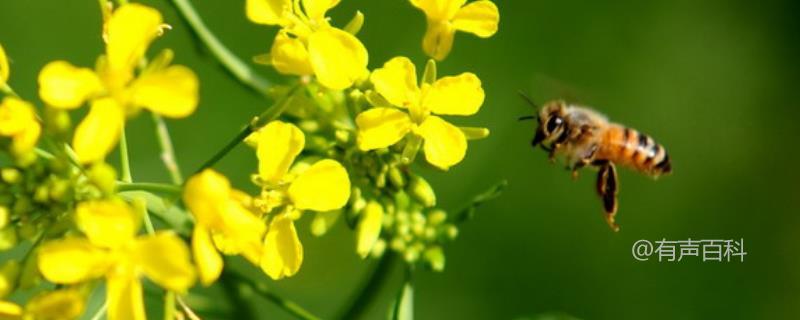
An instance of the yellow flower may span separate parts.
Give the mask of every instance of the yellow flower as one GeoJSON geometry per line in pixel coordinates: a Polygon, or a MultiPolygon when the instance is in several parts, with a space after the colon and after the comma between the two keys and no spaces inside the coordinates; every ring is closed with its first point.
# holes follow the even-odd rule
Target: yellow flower
{"type": "Polygon", "coordinates": [[[14,97],[5,97],[0,105],[0,137],[9,137],[11,141],[10,151],[15,155],[20,156],[32,150],[36,144],[41,132],[41,126],[37,119],[33,106],[29,103],[14,97]]]}
{"type": "Polygon", "coordinates": [[[76,209],[75,220],[79,228],[87,237],[69,237],[44,243],[39,251],[38,262],[39,270],[46,279],[57,284],[74,284],[102,277],[105,278],[107,290],[108,319],[146,319],[142,294],[142,285],[139,279],[143,274],[160,286],[170,291],[184,292],[194,284],[195,273],[190,261],[189,250],[178,236],[169,232],[158,232],[154,235],[136,236],[141,219],[128,205],[120,200],[104,200],[80,203],[76,209]]]}
{"type": "Polygon", "coordinates": [[[249,19],[256,23],[268,25],[277,25],[282,28],[275,37],[270,53],[272,65],[281,73],[303,76],[314,74],[322,85],[331,89],[339,90],[347,88],[367,73],[368,54],[366,48],[354,35],[332,26],[325,15],[327,11],[338,4],[340,0],[304,0],[300,1],[284,0],[246,0],[246,12],[249,19]]]}
{"type": "Polygon", "coordinates": [[[10,70],[8,60],[5,52],[1,44],[0,46],[0,88],[4,86],[9,78],[10,72],[10,70]]]}
{"type": "Polygon", "coordinates": [[[423,50],[431,57],[440,61],[447,57],[452,48],[455,32],[462,31],[474,34],[482,38],[489,38],[497,31],[499,22],[499,12],[497,7],[493,2],[486,0],[475,1],[465,5],[467,0],[410,0],[413,5],[425,13],[427,20],[427,30],[423,40],[423,50]]]}
{"type": "Polygon", "coordinates": [[[116,145],[126,117],[143,108],[166,117],[178,118],[185,117],[194,112],[198,102],[198,81],[196,75],[186,67],[178,65],[169,65],[172,59],[172,53],[167,51],[152,62],[136,78],[135,73],[136,67],[142,59],[150,43],[163,29],[162,15],[156,10],[139,4],[127,4],[114,11],[104,26],[106,43],[106,54],[99,59],[96,70],[76,67],[65,61],[55,61],[46,65],[39,74],[39,93],[43,101],[53,108],[72,110],[89,101],[91,105],[90,111],[76,129],[73,139],[73,147],[81,163],[101,161],[116,145]]]}
{"type": "Polygon", "coordinates": [[[75,289],[60,289],[42,293],[30,299],[26,304],[24,308],[12,302],[0,300],[0,319],[76,319],[84,313],[86,297],[75,289]]]}
{"type": "Polygon", "coordinates": [[[479,79],[475,74],[469,73],[441,78],[430,84],[424,82],[420,88],[417,84],[416,69],[412,62],[406,57],[396,57],[385,63],[383,67],[374,71],[370,77],[375,89],[388,103],[397,108],[379,106],[360,113],[356,118],[358,129],[358,147],[365,151],[388,147],[398,142],[410,133],[423,140],[423,149],[428,163],[445,170],[458,163],[465,157],[467,146],[467,138],[462,129],[432,114],[469,116],[477,113],[484,100],[484,93],[479,79]]]}
{"type": "Polygon", "coordinates": [[[264,251],[261,261],[261,269],[274,280],[294,275],[301,267],[303,256],[303,247],[299,240],[293,221],[299,218],[303,210],[322,212],[340,209],[346,204],[350,196],[350,182],[348,174],[342,165],[335,160],[324,159],[307,166],[297,164],[292,171],[290,167],[305,146],[305,138],[301,130],[292,124],[274,120],[255,133],[253,138],[256,142],[256,151],[259,163],[259,177],[263,184],[262,197],[266,199],[262,205],[264,211],[269,212],[277,208],[282,208],[271,220],[264,242],[264,251]]]}
{"type": "Polygon", "coordinates": [[[223,261],[219,251],[230,255],[241,254],[254,264],[259,265],[262,254],[262,242],[266,227],[265,223],[255,214],[248,210],[246,203],[250,201],[248,196],[237,190],[231,188],[229,181],[222,175],[210,169],[206,170],[192,177],[187,181],[183,195],[184,201],[195,218],[195,226],[192,238],[192,248],[200,276],[201,283],[208,286],[219,277],[223,267],[223,261]]]}

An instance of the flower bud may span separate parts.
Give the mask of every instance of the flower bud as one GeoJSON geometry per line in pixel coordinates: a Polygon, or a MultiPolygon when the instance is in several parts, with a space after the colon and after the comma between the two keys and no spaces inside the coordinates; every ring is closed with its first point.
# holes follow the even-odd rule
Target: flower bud
{"type": "Polygon", "coordinates": [[[399,170],[397,166],[391,166],[389,169],[388,174],[389,180],[392,184],[393,185],[398,188],[402,188],[405,184],[405,179],[403,174],[400,169],[399,170]]]}
{"type": "Polygon", "coordinates": [[[14,227],[7,227],[0,230],[0,251],[5,251],[12,248],[17,244],[18,240],[17,234],[14,227]]]}
{"type": "Polygon", "coordinates": [[[439,246],[433,246],[427,249],[426,249],[423,255],[425,260],[431,268],[433,270],[439,272],[443,271],[445,266],[445,256],[441,247],[439,246]]]}
{"type": "Polygon", "coordinates": [[[19,275],[20,269],[20,265],[18,261],[14,260],[9,260],[3,264],[0,268],[0,298],[4,298],[14,290],[16,286],[17,279],[19,275]]]}
{"type": "Polygon", "coordinates": [[[21,179],[21,175],[19,171],[17,169],[13,168],[3,168],[0,172],[0,177],[2,177],[2,180],[9,184],[14,184],[18,183],[21,179]]]}
{"type": "Polygon", "coordinates": [[[419,203],[426,207],[431,207],[435,206],[436,202],[436,197],[435,193],[433,189],[428,182],[421,177],[417,176],[411,176],[407,190],[410,195],[419,203]]]}
{"type": "Polygon", "coordinates": [[[6,227],[7,226],[10,219],[10,213],[7,207],[3,206],[0,206],[0,229],[2,229],[6,227]]]}
{"type": "Polygon", "coordinates": [[[94,165],[89,169],[88,176],[93,185],[94,185],[104,194],[113,194],[116,188],[115,184],[117,177],[116,171],[109,165],[105,163],[99,163],[94,165]]]}
{"type": "Polygon", "coordinates": [[[440,224],[446,221],[447,217],[447,213],[444,210],[438,209],[431,211],[428,216],[428,221],[431,225],[435,226],[440,224]]]}

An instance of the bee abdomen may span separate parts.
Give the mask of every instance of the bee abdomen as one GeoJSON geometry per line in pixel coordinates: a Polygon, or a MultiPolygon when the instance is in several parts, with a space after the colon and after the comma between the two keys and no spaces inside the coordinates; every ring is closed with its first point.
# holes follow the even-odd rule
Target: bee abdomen
{"type": "Polygon", "coordinates": [[[605,138],[606,151],[602,153],[610,160],[618,164],[626,165],[646,174],[655,176],[671,172],[671,165],[669,156],[665,148],[661,145],[657,143],[650,137],[634,129],[616,126],[609,128],[605,138]]]}

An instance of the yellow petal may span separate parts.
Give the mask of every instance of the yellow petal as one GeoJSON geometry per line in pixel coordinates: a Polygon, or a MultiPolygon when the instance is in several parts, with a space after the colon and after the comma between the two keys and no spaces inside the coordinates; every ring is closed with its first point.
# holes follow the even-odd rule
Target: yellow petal
{"type": "Polygon", "coordinates": [[[285,74],[298,75],[310,75],[314,73],[310,61],[309,53],[304,43],[299,38],[290,37],[286,31],[281,31],[277,33],[272,45],[270,55],[272,64],[278,72],[285,74]]]}
{"type": "Polygon", "coordinates": [[[486,0],[481,0],[470,3],[459,10],[452,21],[455,29],[475,34],[480,37],[486,38],[491,36],[498,31],[499,17],[499,12],[497,7],[493,2],[486,0]]]}
{"type": "Polygon", "coordinates": [[[458,163],[463,159],[466,153],[467,145],[466,139],[462,131],[458,128],[436,116],[429,116],[419,128],[419,133],[424,137],[424,144],[423,146],[426,158],[429,163],[441,169],[446,170],[458,163]]]}
{"type": "Polygon", "coordinates": [[[92,96],[97,94],[103,90],[103,86],[100,80],[92,70],[87,68],[80,68],[73,66],[65,61],[55,61],[47,64],[41,71],[38,78],[39,90],[39,95],[44,102],[52,107],[64,109],[73,109],[81,106],[88,99],[92,96]]]}
{"type": "Polygon", "coordinates": [[[260,264],[262,269],[267,275],[276,280],[294,275],[298,271],[301,266],[303,258],[303,248],[297,235],[295,227],[291,219],[282,214],[273,219],[270,226],[264,241],[264,252],[260,264]]]}
{"type": "Polygon", "coordinates": [[[80,162],[85,164],[100,161],[116,146],[123,126],[125,116],[122,109],[114,99],[110,98],[103,98],[93,101],[90,111],[77,127],[74,134],[73,141],[73,148],[80,162]]]}
{"type": "Polygon", "coordinates": [[[288,190],[288,194],[296,208],[303,210],[307,209],[317,211],[326,211],[338,209],[344,206],[347,202],[350,196],[350,182],[348,174],[344,167],[337,161],[329,159],[325,159],[317,162],[304,171],[293,181],[288,190]]]}
{"type": "Polygon", "coordinates": [[[336,6],[341,0],[302,0],[303,7],[306,14],[311,20],[321,20],[325,18],[325,13],[330,9],[336,6]]]}
{"type": "Polygon", "coordinates": [[[357,252],[363,259],[367,256],[376,242],[379,238],[381,230],[384,211],[382,206],[378,203],[372,200],[362,211],[359,223],[356,230],[357,238],[357,252]]]}
{"type": "Polygon", "coordinates": [[[482,88],[480,79],[474,73],[463,73],[457,76],[444,77],[436,81],[427,93],[422,103],[426,108],[431,110],[434,114],[447,115],[473,115],[478,111],[483,103],[485,96],[484,90],[482,88]]]}
{"type": "Polygon", "coordinates": [[[17,155],[21,155],[26,153],[32,150],[35,146],[41,133],[41,126],[37,121],[33,121],[24,131],[14,136],[12,141],[11,150],[13,154],[17,155]]]}
{"type": "Polygon", "coordinates": [[[78,289],[62,289],[43,293],[32,298],[26,305],[25,310],[26,314],[32,316],[33,319],[77,319],[84,311],[86,298],[78,289]]]}
{"type": "Polygon", "coordinates": [[[196,224],[192,237],[192,249],[196,265],[199,272],[200,281],[204,286],[208,286],[212,283],[217,280],[223,269],[223,261],[221,256],[214,246],[209,231],[200,224],[196,224]]]}
{"type": "Polygon", "coordinates": [[[349,87],[357,80],[367,73],[368,53],[363,44],[353,35],[337,28],[325,28],[311,34],[308,40],[308,48],[311,64],[318,81],[324,86],[336,90],[341,90],[349,87]]]}
{"type": "Polygon", "coordinates": [[[410,117],[405,112],[391,108],[372,108],[359,114],[356,118],[356,122],[358,129],[358,138],[357,142],[360,149],[365,151],[388,147],[398,142],[411,130],[412,124],[410,117]]]}
{"type": "Polygon", "coordinates": [[[228,250],[242,255],[254,264],[258,263],[262,254],[262,248],[261,244],[266,227],[263,221],[255,214],[248,210],[235,200],[229,200],[223,216],[223,220],[224,228],[219,230],[222,234],[222,238],[225,239],[229,246],[228,250]]]}
{"type": "Polygon", "coordinates": [[[42,245],[38,252],[38,267],[43,276],[48,280],[55,283],[68,284],[72,284],[81,282],[99,277],[105,273],[108,269],[109,264],[105,251],[95,247],[86,239],[80,238],[67,238],[48,242],[42,245]]]}
{"type": "Polygon", "coordinates": [[[142,286],[139,280],[135,277],[133,273],[122,273],[107,277],[106,290],[107,316],[108,320],[145,320],[146,318],[142,293],[142,286]]]}
{"type": "Polygon", "coordinates": [[[412,5],[424,11],[427,17],[431,19],[442,20],[448,20],[453,17],[461,6],[463,6],[466,0],[411,0],[412,5]]]}
{"type": "Polygon", "coordinates": [[[75,219],[79,229],[86,235],[93,245],[106,248],[118,248],[127,243],[133,240],[140,226],[141,217],[136,214],[129,205],[120,200],[96,200],[81,203],[77,206],[75,219]]]}
{"type": "Polygon", "coordinates": [[[186,183],[184,189],[183,198],[185,203],[198,223],[213,228],[222,228],[223,224],[221,214],[228,202],[231,191],[230,183],[226,177],[211,169],[205,169],[204,171],[191,177],[186,183]]]}
{"type": "Polygon", "coordinates": [[[301,130],[292,124],[279,121],[273,121],[268,124],[258,131],[259,135],[257,145],[257,154],[259,165],[259,175],[265,181],[272,183],[278,183],[286,173],[298,154],[303,150],[305,143],[305,137],[301,130]]]}
{"type": "Polygon", "coordinates": [[[10,74],[10,70],[8,61],[7,56],[3,47],[0,44],[0,87],[1,87],[6,83],[9,78],[10,74]]]}
{"type": "Polygon", "coordinates": [[[418,103],[419,95],[419,89],[417,85],[417,79],[415,66],[407,57],[395,57],[385,63],[383,67],[372,72],[370,79],[374,86],[376,91],[380,94],[393,105],[406,108],[412,104],[418,103]]]}
{"type": "Polygon", "coordinates": [[[249,20],[255,23],[270,25],[276,25],[285,23],[284,15],[291,10],[291,0],[246,0],[246,14],[249,20]]]}
{"type": "Polygon", "coordinates": [[[132,88],[132,102],[137,106],[142,106],[156,113],[166,117],[177,118],[185,117],[193,113],[197,106],[198,102],[198,89],[199,85],[197,77],[193,71],[185,66],[175,65],[161,70],[143,74],[135,83],[132,88]]]}
{"type": "Polygon", "coordinates": [[[451,23],[431,20],[428,20],[426,32],[423,39],[423,49],[427,55],[439,61],[444,60],[449,54],[452,48],[454,39],[455,29],[451,23]]]}
{"type": "Polygon", "coordinates": [[[14,97],[5,97],[0,105],[0,136],[13,136],[23,132],[36,121],[36,117],[33,106],[28,102],[14,97]]]}
{"type": "Polygon", "coordinates": [[[195,282],[195,270],[191,263],[189,250],[186,244],[175,234],[171,232],[159,232],[155,234],[142,237],[137,240],[133,255],[146,276],[160,286],[168,290],[182,293],[189,289],[195,282]]]}
{"type": "Polygon", "coordinates": [[[23,313],[22,307],[13,302],[0,300],[0,319],[10,319],[8,320],[21,319],[22,317],[22,311],[23,313]]]}
{"type": "Polygon", "coordinates": [[[144,55],[150,43],[161,31],[163,21],[160,12],[152,8],[138,4],[126,4],[114,11],[106,26],[107,34],[106,43],[107,41],[106,51],[110,70],[132,70],[144,55]]]}

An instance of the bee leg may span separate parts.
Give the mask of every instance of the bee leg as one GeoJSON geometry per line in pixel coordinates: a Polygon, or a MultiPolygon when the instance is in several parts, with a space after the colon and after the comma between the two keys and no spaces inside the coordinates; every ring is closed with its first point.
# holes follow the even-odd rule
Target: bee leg
{"type": "Polygon", "coordinates": [[[551,163],[555,163],[555,158],[557,151],[560,147],[560,144],[553,144],[549,150],[548,159],[551,163]]]}
{"type": "Polygon", "coordinates": [[[579,174],[579,170],[588,165],[593,163],[595,161],[594,157],[596,152],[598,148],[596,145],[592,145],[580,158],[575,163],[572,168],[572,179],[577,181],[579,174]]]}
{"type": "Polygon", "coordinates": [[[595,162],[600,166],[600,170],[598,174],[597,183],[597,191],[602,200],[605,214],[605,219],[611,229],[616,232],[619,231],[619,227],[615,222],[615,217],[618,206],[617,193],[618,195],[618,182],[617,173],[614,164],[605,160],[595,162]]]}

